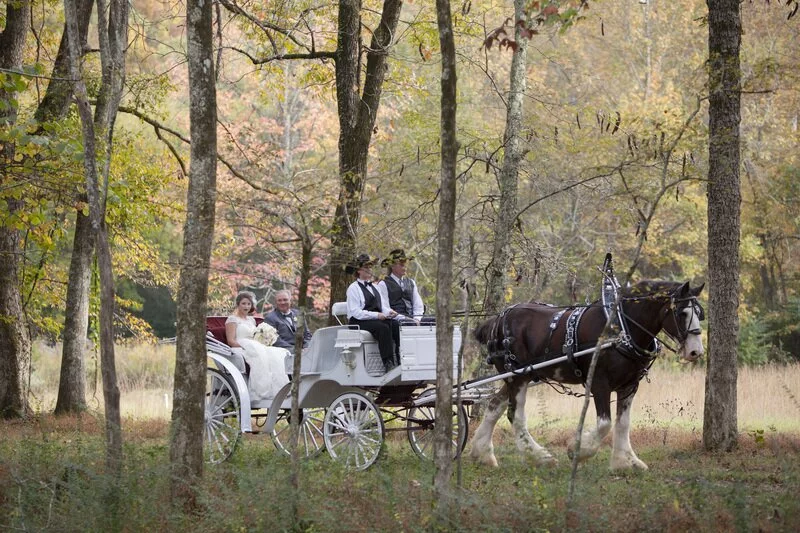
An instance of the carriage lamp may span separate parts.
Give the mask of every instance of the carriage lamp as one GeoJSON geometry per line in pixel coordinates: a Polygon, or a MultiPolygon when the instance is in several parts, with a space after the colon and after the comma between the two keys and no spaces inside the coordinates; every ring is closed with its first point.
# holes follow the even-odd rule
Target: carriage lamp
{"type": "Polygon", "coordinates": [[[347,367],[351,370],[355,369],[356,363],[356,357],[355,352],[351,351],[349,347],[345,347],[341,352],[341,356],[342,360],[347,367]]]}

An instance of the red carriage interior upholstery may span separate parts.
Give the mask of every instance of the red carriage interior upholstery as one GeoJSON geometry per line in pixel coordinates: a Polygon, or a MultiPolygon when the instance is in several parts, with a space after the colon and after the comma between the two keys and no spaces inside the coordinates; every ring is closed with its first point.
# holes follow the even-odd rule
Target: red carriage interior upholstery
{"type": "MultiPolygon", "coordinates": [[[[214,337],[221,342],[228,344],[225,329],[225,322],[228,317],[224,316],[211,316],[206,318],[206,327],[208,332],[211,332],[214,337]]],[[[257,325],[263,322],[263,318],[257,316],[255,319],[257,325]]]]}

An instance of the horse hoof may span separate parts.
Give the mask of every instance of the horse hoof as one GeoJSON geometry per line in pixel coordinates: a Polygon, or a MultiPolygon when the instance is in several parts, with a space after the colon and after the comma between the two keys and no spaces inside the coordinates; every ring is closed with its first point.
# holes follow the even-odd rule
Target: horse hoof
{"type": "Polygon", "coordinates": [[[480,462],[483,464],[492,468],[498,468],[498,463],[496,457],[492,456],[487,458],[483,458],[480,462]]]}
{"type": "Polygon", "coordinates": [[[496,457],[492,454],[493,455],[483,456],[472,455],[472,459],[479,464],[480,464],[494,468],[498,468],[498,463],[496,457]]]}
{"type": "Polygon", "coordinates": [[[555,457],[548,453],[546,456],[541,457],[537,458],[537,462],[538,466],[547,467],[553,466],[557,465],[558,461],[555,457]]]}
{"type": "Polygon", "coordinates": [[[611,470],[617,471],[618,470],[635,470],[644,471],[648,470],[648,466],[637,457],[633,456],[634,457],[626,456],[628,457],[616,458],[612,458],[611,465],[611,470]]]}

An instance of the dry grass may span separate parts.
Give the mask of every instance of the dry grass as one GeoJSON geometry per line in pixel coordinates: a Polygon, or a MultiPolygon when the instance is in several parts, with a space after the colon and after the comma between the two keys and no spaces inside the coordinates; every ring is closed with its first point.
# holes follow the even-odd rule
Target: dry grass
{"type": "MultiPolygon", "coordinates": [[[[124,417],[139,419],[167,419],[171,416],[172,402],[172,385],[174,373],[175,353],[175,345],[132,344],[120,344],[115,347],[116,368],[121,396],[121,412],[124,417]]],[[[54,409],[57,396],[61,356],[61,344],[51,346],[41,342],[35,342],[33,352],[33,370],[31,378],[32,399],[31,403],[36,411],[41,413],[50,412],[54,409]]],[[[100,372],[99,353],[91,352],[86,363],[87,381],[86,399],[90,409],[97,411],[102,411],[103,396],[100,372]]]]}
{"type": "MultiPolygon", "coordinates": [[[[651,427],[655,429],[677,428],[698,431],[702,431],[705,382],[705,371],[704,367],[681,368],[677,369],[664,366],[652,368],[648,380],[642,381],[633,405],[632,420],[635,427],[651,427]]],[[[737,388],[737,402],[739,429],[743,432],[756,430],[791,431],[800,431],[800,368],[800,364],[785,366],[748,367],[739,369],[737,388]]],[[[584,399],[560,394],[546,385],[536,385],[529,390],[527,409],[530,428],[572,426],[578,420],[584,399]]],[[[587,415],[587,424],[595,421],[594,407],[591,403],[587,415]]],[[[573,388],[573,392],[582,392],[582,388],[573,388]]]]}
{"type": "MultiPolygon", "coordinates": [[[[705,368],[701,366],[675,368],[665,364],[651,368],[649,379],[642,382],[634,403],[632,419],[635,428],[659,430],[680,429],[696,432],[702,429],[705,381],[705,368]]],[[[761,430],[780,431],[800,431],[800,366],[796,365],[739,368],[738,385],[738,416],[740,432],[761,430]]],[[[172,385],[175,345],[122,345],[117,347],[116,357],[121,391],[121,407],[123,416],[132,419],[169,420],[172,407],[172,385]]],[[[560,394],[545,384],[530,388],[527,410],[531,431],[574,427],[581,411],[583,399],[560,394]]],[[[60,346],[51,347],[37,342],[34,352],[34,369],[32,377],[33,403],[38,412],[50,412],[54,408],[57,391],[60,360],[60,346]]],[[[92,384],[87,392],[90,408],[101,412],[102,396],[96,359],[94,354],[88,363],[88,382],[92,384]]],[[[590,404],[586,424],[594,424],[594,406],[590,404]]],[[[573,392],[583,392],[581,387],[573,387],[573,392]]]]}

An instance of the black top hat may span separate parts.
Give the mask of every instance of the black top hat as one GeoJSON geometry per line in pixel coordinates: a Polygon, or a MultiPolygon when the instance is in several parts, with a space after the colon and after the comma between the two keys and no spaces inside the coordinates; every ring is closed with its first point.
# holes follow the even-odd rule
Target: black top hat
{"type": "Polygon", "coordinates": [[[345,271],[348,273],[354,274],[361,268],[368,265],[371,266],[376,263],[377,259],[371,257],[367,254],[363,253],[357,256],[353,263],[350,264],[345,267],[345,271]]]}
{"type": "Polygon", "coordinates": [[[381,267],[386,267],[390,266],[395,263],[402,261],[410,261],[414,260],[414,256],[406,257],[404,249],[393,249],[389,254],[381,263],[381,267]]]}

